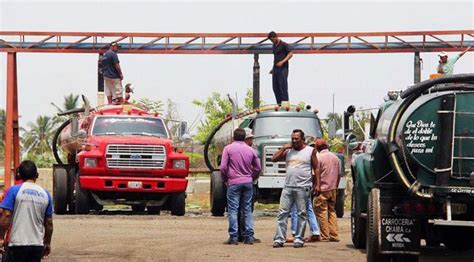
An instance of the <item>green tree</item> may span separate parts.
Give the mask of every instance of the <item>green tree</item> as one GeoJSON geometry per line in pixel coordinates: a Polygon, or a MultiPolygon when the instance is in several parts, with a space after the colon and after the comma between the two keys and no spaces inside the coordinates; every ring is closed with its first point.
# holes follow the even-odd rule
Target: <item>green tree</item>
{"type": "Polygon", "coordinates": [[[342,115],[337,113],[328,113],[327,116],[327,120],[329,121],[334,120],[336,124],[336,130],[341,129],[342,127],[342,115]]]}
{"type": "Polygon", "coordinates": [[[153,100],[146,98],[141,98],[137,100],[132,100],[132,102],[131,103],[143,108],[152,113],[158,112],[156,113],[161,113],[163,112],[163,108],[164,106],[162,101],[160,100],[153,100]]]}
{"type": "Polygon", "coordinates": [[[364,134],[364,128],[366,124],[366,123],[370,123],[370,119],[371,112],[366,110],[359,110],[358,109],[352,118],[352,133],[356,136],[358,141],[363,141],[365,137],[364,134]]]}
{"type": "Polygon", "coordinates": [[[75,95],[71,93],[70,95],[64,96],[63,109],[64,111],[74,109],[78,107],[79,95],[75,95]]]}
{"type": "Polygon", "coordinates": [[[53,137],[56,130],[56,123],[51,117],[47,116],[39,116],[35,122],[30,122],[27,124],[28,128],[25,132],[23,136],[22,141],[23,147],[26,154],[27,158],[37,162],[39,167],[50,167],[53,162],[53,157],[52,152],[50,146],[53,137]]]}
{"type": "MultiPolygon", "coordinates": [[[[201,120],[200,125],[197,126],[197,132],[194,139],[202,143],[206,141],[207,136],[212,132],[213,128],[219,124],[227,115],[232,113],[232,106],[227,96],[223,96],[217,92],[213,92],[209,97],[203,100],[193,100],[192,103],[204,109],[205,120],[201,120]]],[[[239,107],[238,110],[239,112],[253,109],[253,94],[252,89],[248,89],[244,101],[244,107],[239,107]]],[[[260,104],[264,104],[264,100],[260,100],[260,104]]]]}
{"type": "Polygon", "coordinates": [[[201,120],[200,124],[197,128],[197,132],[194,138],[202,143],[204,143],[207,137],[212,131],[212,129],[220,123],[224,119],[227,114],[232,113],[232,106],[230,102],[226,96],[222,97],[220,93],[214,91],[209,97],[204,100],[193,100],[192,103],[204,109],[205,120],[201,120]]]}

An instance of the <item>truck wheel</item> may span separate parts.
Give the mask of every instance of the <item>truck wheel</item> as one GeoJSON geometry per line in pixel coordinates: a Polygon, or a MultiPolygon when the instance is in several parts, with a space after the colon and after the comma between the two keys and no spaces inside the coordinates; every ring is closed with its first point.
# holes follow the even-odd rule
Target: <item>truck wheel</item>
{"type": "Polygon", "coordinates": [[[131,206],[132,208],[132,212],[144,212],[145,210],[145,205],[135,204],[137,205],[133,205],[131,206]]]}
{"type": "Polygon", "coordinates": [[[147,213],[150,215],[160,215],[160,207],[154,206],[148,206],[146,207],[147,209],[147,213]]]}
{"type": "Polygon", "coordinates": [[[213,171],[211,175],[210,202],[211,208],[211,212],[213,216],[223,216],[224,214],[227,203],[226,194],[226,188],[223,182],[221,174],[219,171],[213,171]]]}
{"type": "Polygon", "coordinates": [[[380,254],[380,244],[379,225],[381,217],[380,216],[380,192],[378,188],[373,188],[369,194],[368,201],[367,224],[367,239],[366,244],[367,258],[367,262],[391,261],[391,257],[380,254]]]}
{"type": "Polygon", "coordinates": [[[338,189],[337,193],[335,209],[336,209],[336,214],[338,218],[342,218],[344,214],[344,209],[345,193],[345,189],[338,189]]]}
{"type": "Polygon", "coordinates": [[[89,192],[86,190],[81,188],[80,185],[79,177],[79,173],[77,173],[75,183],[75,208],[76,214],[87,214],[90,212],[89,199],[89,192]]]}
{"type": "Polygon", "coordinates": [[[173,194],[170,200],[171,202],[171,215],[178,216],[184,216],[185,214],[185,200],[186,196],[185,192],[180,192],[182,193],[177,193],[173,194]]]}
{"type": "Polygon", "coordinates": [[[68,201],[67,196],[68,192],[68,188],[67,173],[65,169],[61,168],[55,168],[53,174],[53,186],[54,206],[54,210],[55,214],[61,215],[66,213],[67,211],[67,207],[68,201]]]}
{"type": "Polygon", "coordinates": [[[443,242],[447,248],[452,249],[450,250],[461,252],[469,250],[474,246],[474,241],[471,236],[474,234],[474,230],[468,228],[462,227],[449,227],[443,230],[443,242]]]}
{"type": "Polygon", "coordinates": [[[76,172],[75,168],[71,168],[68,173],[67,183],[68,183],[67,193],[68,205],[68,210],[70,214],[74,214],[76,213],[75,204],[75,198],[74,194],[75,188],[75,178],[76,172]]]}
{"type": "Polygon", "coordinates": [[[354,181],[352,190],[351,201],[351,232],[352,242],[355,248],[360,249],[365,248],[366,242],[366,223],[365,219],[361,217],[361,209],[360,197],[358,197],[358,187],[355,180],[354,181]]]}

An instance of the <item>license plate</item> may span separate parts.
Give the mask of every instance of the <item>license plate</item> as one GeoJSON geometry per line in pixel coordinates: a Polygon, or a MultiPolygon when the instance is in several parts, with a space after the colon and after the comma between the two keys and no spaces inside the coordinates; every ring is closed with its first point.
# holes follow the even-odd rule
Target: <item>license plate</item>
{"type": "Polygon", "coordinates": [[[141,182],[132,181],[128,182],[128,187],[131,188],[137,189],[138,188],[142,188],[142,182],[141,182]]]}
{"type": "MultiPolygon", "coordinates": [[[[457,215],[461,214],[465,214],[467,211],[467,206],[466,204],[456,203],[451,203],[451,213],[457,215]]],[[[446,209],[446,203],[444,206],[444,211],[447,212],[446,209]]]]}

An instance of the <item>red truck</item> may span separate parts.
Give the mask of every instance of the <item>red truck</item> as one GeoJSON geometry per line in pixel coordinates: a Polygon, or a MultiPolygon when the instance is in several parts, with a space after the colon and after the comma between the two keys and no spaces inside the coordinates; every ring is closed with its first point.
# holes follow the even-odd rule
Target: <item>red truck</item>
{"type": "Polygon", "coordinates": [[[56,214],[74,213],[79,214],[88,214],[91,209],[100,210],[107,204],[131,205],[133,211],[142,212],[146,209],[149,214],[159,214],[161,210],[170,210],[172,215],[181,216],[185,214],[185,203],[187,183],[187,178],[189,170],[189,158],[178,149],[173,146],[170,133],[163,119],[157,114],[150,114],[145,110],[128,104],[103,106],[91,110],[86,102],[84,108],[61,112],[60,116],[71,116],[58,129],[53,139],[52,148],[57,163],[53,167],[53,178],[54,210],[56,214]]]}

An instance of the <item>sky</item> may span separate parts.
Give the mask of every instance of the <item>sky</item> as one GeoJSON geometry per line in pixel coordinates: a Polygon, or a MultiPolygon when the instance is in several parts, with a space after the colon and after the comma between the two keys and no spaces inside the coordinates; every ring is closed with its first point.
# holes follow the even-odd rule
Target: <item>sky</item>
{"type": "MultiPolygon", "coordinates": [[[[0,0],[0,31],[82,31],[87,32],[224,33],[266,33],[273,30],[277,32],[366,32],[438,30],[474,30],[474,1],[213,1],[12,1],[0,0]]],[[[387,54],[334,54],[308,55],[296,54],[290,61],[289,88],[290,102],[297,103],[302,101],[318,109],[321,119],[333,110],[332,98],[335,94],[335,111],[340,113],[350,104],[365,108],[379,106],[388,90],[401,90],[413,84],[413,65],[414,55],[409,53],[387,54]]],[[[205,99],[214,91],[237,96],[242,104],[247,89],[252,88],[253,55],[181,55],[119,54],[125,82],[134,84],[135,90],[134,98],[144,97],[165,101],[169,99],[176,103],[182,119],[191,123],[196,119],[202,119],[204,111],[191,103],[193,99],[205,99]]],[[[19,98],[20,126],[25,127],[28,122],[33,121],[41,114],[53,115],[56,109],[49,103],[62,104],[64,95],[73,94],[85,94],[95,105],[97,84],[97,54],[57,54],[19,53],[17,57],[19,98]]],[[[268,104],[274,104],[274,97],[271,85],[271,75],[267,74],[272,65],[273,55],[260,55],[261,76],[260,85],[262,99],[268,104]]],[[[428,79],[429,75],[436,72],[438,58],[436,53],[422,53],[423,64],[421,78],[428,79]]],[[[6,53],[0,53],[0,108],[5,108],[6,86],[6,53]]],[[[455,64],[455,73],[472,73],[474,69],[474,52],[469,52],[455,64]]]]}

